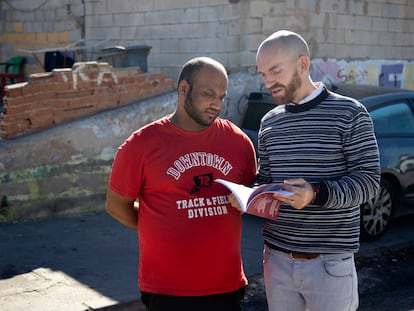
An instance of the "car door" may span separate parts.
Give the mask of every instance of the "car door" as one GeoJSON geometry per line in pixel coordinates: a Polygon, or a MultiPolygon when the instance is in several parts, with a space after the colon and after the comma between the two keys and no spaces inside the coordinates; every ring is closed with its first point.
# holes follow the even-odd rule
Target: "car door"
{"type": "Polygon", "coordinates": [[[388,174],[395,176],[400,184],[403,196],[408,193],[414,191],[414,110],[413,103],[410,99],[404,98],[400,98],[377,105],[370,110],[379,147],[380,155],[380,162],[383,175],[388,174]]]}

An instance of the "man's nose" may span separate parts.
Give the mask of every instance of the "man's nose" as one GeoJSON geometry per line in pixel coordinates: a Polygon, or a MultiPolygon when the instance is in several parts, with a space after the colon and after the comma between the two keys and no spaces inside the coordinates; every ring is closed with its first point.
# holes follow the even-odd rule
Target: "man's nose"
{"type": "Polygon", "coordinates": [[[264,85],[266,88],[270,88],[274,83],[270,76],[265,76],[263,77],[264,81],[264,85]]]}
{"type": "Polygon", "coordinates": [[[214,99],[212,101],[212,106],[217,109],[220,109],[222,107],[223,103],[223,100],[225,100],[219,97],[214,97],[214,99]]]}

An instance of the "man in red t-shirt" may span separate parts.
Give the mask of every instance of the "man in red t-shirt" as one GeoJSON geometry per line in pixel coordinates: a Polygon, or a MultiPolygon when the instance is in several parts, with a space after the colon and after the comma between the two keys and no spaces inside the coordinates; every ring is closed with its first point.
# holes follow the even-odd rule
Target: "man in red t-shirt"
{"type": "Polygon", "coordinates": [[[151,123],[133,133],[119,148],[114,160],[108,186],[106,209],[110,215],[125,225],[138,231],[139,249],[139,285],[144,303],[149,311],[164,310],[240,310],[247,281],[243,268],[240,249],[242,220],[240,212],[231,206],[227,197],[230,191],[213,180],[220,178],[246,185],[251,183],[256,173],[256,158],[254,148],[249,138],[234,124],[218,117],[227,91],[228,78],[224,66],[211,58],[201,57],[188,61],[181,70],[177,84],[178,98],[176,112],[151,123]],[[134,209],[134,203],[139,207],[134,209]]]}

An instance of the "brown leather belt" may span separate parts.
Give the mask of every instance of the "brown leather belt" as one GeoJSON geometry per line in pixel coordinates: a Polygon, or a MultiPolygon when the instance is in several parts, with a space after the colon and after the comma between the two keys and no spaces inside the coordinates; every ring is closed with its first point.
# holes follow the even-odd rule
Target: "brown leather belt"
{"type": "Polygon", "coordinates": [[[303,253],[291,252],[278,247],[266,241],[264,243],[270,248],[287,254],[294,260],[308,260],[317,258],[322,254],[310,253],[303,253]]]}

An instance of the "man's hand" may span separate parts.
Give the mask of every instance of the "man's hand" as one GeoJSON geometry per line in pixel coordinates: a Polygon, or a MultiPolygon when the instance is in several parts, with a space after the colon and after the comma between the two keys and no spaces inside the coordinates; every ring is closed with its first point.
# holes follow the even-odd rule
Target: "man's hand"
{"type": "Polygon", "coordinates": [[[242,213],[242,210],[236,198],[232,192],[228,197],[230,203],[232,207],[236,208],[236,209],[242,213]]]}
{"type": "Polygon", "coordinates": [[[296,209],[301,209],[310,204],[314,202],[314,190],[311,184],[302,178],[294,179],[285,180],[281,186],[281,190],[282,189],[292,192],[293,194],[288,196],[280,194],[274,194],[273,196],[277,199],[285,203],[290,205],[296,209]]]}

